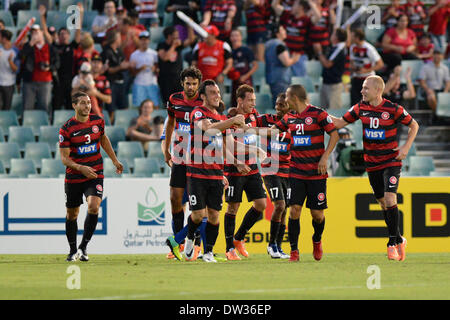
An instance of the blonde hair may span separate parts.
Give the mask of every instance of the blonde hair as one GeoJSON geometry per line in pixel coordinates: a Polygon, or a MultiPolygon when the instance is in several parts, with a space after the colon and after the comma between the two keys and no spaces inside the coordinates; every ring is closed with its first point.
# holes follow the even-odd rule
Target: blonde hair
{"type": "Polygon", "coordinates": [[[379,76],[375,75],[371,75],[366,78],[366,80],[371,80],[380,93],[382,93],[384,92],[385,84],[383,79],[379,76]]]}
{"type": "Polygon", "coordinates": [[[85,33],[82,38],[80,42],[80,45],[83,50],[86,50],[94,46],[94,40],[90,34],[89,33],[85,33]]]}

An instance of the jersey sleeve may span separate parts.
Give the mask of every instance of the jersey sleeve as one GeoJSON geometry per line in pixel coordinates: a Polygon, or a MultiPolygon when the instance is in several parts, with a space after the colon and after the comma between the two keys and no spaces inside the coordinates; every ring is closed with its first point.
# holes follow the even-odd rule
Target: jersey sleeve
{"type": "Polygon", "coordinates": [[[395,118],[396,123],[401,123],[407,126],[409,126],[413,119],[412,116],[401,106],[399,104],[395,114],[395,118]]]}
{"type": "Polygon", "coordinates": [[[352,123],[358,120],[359,118],[360,109],[359,108],[359,104],[355,104],[357,105],[352,106],[344,115],[342,118],[348,123],[352,123]]]}
{"type": "Polygon", "coordinates": [[[329,134],[334,131],[336,130],[336,128],[331,117],[330,117],[326,111],[323,111],[319,113],[318,118],[318,123],[320,127],[321,127],[329,134]]]}
{"type": "Polygon", "coordinates": [[[203,111],[199,109],[195,109],[191,114],[191,120],[190,118],[191,123],[195,124],[196,123],[205,119],[207,119],[207,117],[203,111]]]}
{"type": "Polygon", "coordinates": [[[65,127],[64,125],[60,130],[59,133],[59,147],[62,148],[69,148],[70,146],[70,136],[68,132],[65,127]]]}
{"type": "Polygon", "coordinates": [[[173,110],[172,96],[170,96],[167,102],[167,112],[170,117],[175,117],[174,108],[173,110]]]}
{"type": "Polygon", "coordinates": [[[288,130],[288,126],[287,122],[288,116],[287,113],[281,120],[274,124],[275,127],[283,132],[288,130]]]}

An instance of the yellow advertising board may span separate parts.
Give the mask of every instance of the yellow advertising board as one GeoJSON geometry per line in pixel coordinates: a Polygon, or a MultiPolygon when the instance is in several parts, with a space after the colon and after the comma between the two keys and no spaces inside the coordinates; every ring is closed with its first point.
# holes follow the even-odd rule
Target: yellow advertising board
{"type": "MultiPolygon", "coordinates": [[[[367,177],[350,177],[348,178],[329,178],[327,182],[327,194],[328,208],[325,212],[326,219],[325,228],[322,240],[325,253],[355,253],[386,252],[387,230],[380,207],[376,202],[367,177]]],[[[450,226],[448,216],[450,208],[450,177],[401,177],[398,192],[398,206],[400,214],[400,227],[408,241],[407,252],[450,252],[450,226]]],[[[263,219],[257,222],[246,236],[246,247],[249,253],[266,253],[270,229],[270,219],[273,207],[268,197],[268,205],[263,219]]],[[[312,221],[309,209],[304,207],[301,216],[301,231],[299,239],[299,247],[300,253],[312,252],[312,236],[313,232],[312,221]]],[[[221,225],[218,239],[214,250],[218,253],[225,253],[225,244],[223,228],[223,217],[226,211],[227,205],[225,202],[221,214],[221,225]]],[[[236,232],[239,227],[245,214],[252,204],[247,202],[244,195],[236,221],[236,232]]],[[[290,252],[286,229],[285,238],[282,247],[286,254],[290,252]]]]}

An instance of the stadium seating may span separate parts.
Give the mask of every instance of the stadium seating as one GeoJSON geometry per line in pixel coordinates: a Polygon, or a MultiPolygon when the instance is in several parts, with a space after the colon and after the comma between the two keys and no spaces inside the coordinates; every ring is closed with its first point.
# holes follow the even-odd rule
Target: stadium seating
{"type": "Polygon", "coordinates": [[[59,142],[59,129],[61,128],[54,126],[42,126],[41,125],[40,130],[39,142],[44,142],[48,143],[49,146],[51,151],[54,152],[56,151],[57,145],[59,142]]]}
{"type": "Polygon", "coordinates": [[[35,137],[31,128],[28,127],[12,126],[10,127],[9,128],[9,135],[8,142],[15,142],[18,144],[21,151],[24,151],[26,142],[35,142],[35,137]]]}
{"type": "Polygon", "coordinates": [[[69,15],[66,14],[65,11],[63,12],[53,10],[49,10],[47,13],[47,25],[52,26],[54,26],[58,31],[61,27],[65,27],[67,23],[67,19],[69,15]]]}
{"type": "MultiPolygon", "coordinates": [[[[42,1],[38,0],[31,0],[30,9],[35,10],[37,10],[39,6],[42,1]]],[[[47,9],[48,10],[55,8],[55,0],[47,0],[48,6],[47,9]]]]}
{"type": "Polygon", "coordinates": [[[311,92],[315,92],[314,85],[314,84],[310,78],[308,77],[300,77],[294,76],[296,77],[292,77],[291,84],[299,84],[303,86],[308,93],[311,92]]]}
{"type": "Polygon", "coordinates": [[[151,41],[155,43],[157,43],[161,42],[164,38],[163,31],[164,27],[153,27],[150,29],[151,33],[151,41]]]}
{"type": "Polygon", "coordinates": [[[13,96],[11,107],[11,111],[15,111],[16,115],[22,115],[23,113],[23,98],[22,94],[14,93],[13,96]]]}
{"type": "Polygon", "coordinates": [[[421,69],[424,64],[422,60],[402,60],[401,65],[402,69],[401,76],[401,81],[402,83],[406,83],[405,77],[404,76],[407,69],[409,66],[411,69],[411,79],[413,83],[417,83],[416,82],[419,76],[420,72],[421,69]]]}
{"type": "Polygon", "coordinates": [[[109,113],[105,111],[103,114],[103,118],[105,122],[105,126],[110,126],[112,125],[110,119],[109,113]]]}
{"type": "Polygon", "coordinates": [[[1,143],[0,144],[0,161],[2,162],[3,166],[6,170],[10,168],[10,160],[14,158],[21,158],[20,149],[18,144],[16,143],[7,142],[3,142],[1,143]]]}
{"type": "Polygon", "coordinates": [[[35,22],[35,24],[40,24],[40,15],[38,10],[20,10],[18,11],[17,22],[17,26],[18,28],[22,28],[27,24],[29,20],[33,17],[36,19],[35,22]]]}
{"type": "Polygon", "coordinates": [[[135,109],[122,109],[124,110],[119,110],[115,111],[115,115],[114,126],[118,126],[123,127],[126,131],[129,126],[132,119],[136,118],[139,115],[137,110],[135,109]]]}
{"type": "Polygon", "coordinates": [[[348,109],[347,110],[351,108],[351,96],[349,92],[344,92],[342,93],[341,94],[341,99],[342,103],[341,108],[346,109],[348,109]]]}
{"type": "Polygon", "coordinates": [[[67,8],[72,5],[77,5],[78,2],[80,2],[80,0],[59,0],[59,11],[61,11],[66,12],[67,8]]]}
{"type": "Polygon", "coordinates": [[[158,141],[152,141],[148,143],[148,148],[147,157],[150,158],[156,158],[161,159],[163,160],[164,158],[161,147],[161,143],[158,141]]]}
{"type": "Polygon", "coordinates": [[[137,158],[143,158],[144,156],[144,151],[141,143],[136,141],[120,141],[119,143],[118,141],[117,153],[117,157],[121,159],[124,159],[127,163],[129,168],[134,168],[134,159],[137,158]]]}
{"type": "Polygon", "coordinates": [[[259,112],[264,112],[262,111],[266,109],[272,107],[272,99],[270,94],[266,93],[256,93],[256,107],[259,112]]]}
{"type": "Polygon", "coordinates": [[[138,177],[152,177],[153,172],[154,173],[161,173],[159,162],[157,159],[151,158],[135,158],[134,160],[135,162],[133,176],[138,177]]]}
{"type": "Polygon", "coordinates": [[[41,166],[41,175],[46,176],[53,178],[58,178],[61,174],[65,174],[66,167],[64,165],[60,159],[56,159],[42,159],[41,166]]]}
{"type": "Polygon", "coordinates": [[[429,156],[413,156],[409,157],[409,172],[410,172],[416,175],[428,176],[430,172],[434,171],[435,167],[433,162],[433,158],[429,156]]]}
{"type": "Polygon", "coordinates": [[[173,13],[164,12],[162,15],[163,19],[163,27],[173,26],[173,13]]]}
{"type": "Polygon", "coordinates": [[[306,69],[306,73],[307,77],[311,78],[311,79],[315,85],[317,85],[321,83],[322,69],[322,64],[317,60],[310,60],[305,63],[306,69]]]}
{"type": "Polygon", "coordinates": [[[5,26],[8,30],[12,29],[9,27],[13,27],[15,26],[13,17],[10,11],[2,10],[0,10],[0,19],[4,21],[5,25],[5,26]]]}
{"type": "Polygon", "coordinates": [[[316,106],[320,106],[320,94],[315,92],[309,92],[308,95],[309,103],[312,105],[316,106]]]}
{"type": "Polygon", "coordinates": [[[27,178],[28,174],[33,174],[37,173],[36,168],[32,160],[28,159],[11,159],[11,169],[10,173],[11,175],[15,175],[21,178],[27,178]]]}
{"type": "Polygon", "coordinates": [[[384,25],[380,25],[380,28],[369,28],[367,25],[364,30],[366,40],[372,44],[373,46],[378,41],[379,37],[383,34],[385,30],[385,26],[384,25]]]}
{"type": "Polygon", "coordinates": [[[258,61],[258,68],[256,71],[252,76],[252,78],[253,84],[257,85],[261,85],[266,83],[265,80],[265,62],[261,61],[258,61]]]}
{"type": "Polygon", "coordinates": [[[51,159],[52,157],[50,148],[48,144],[44,142],[30,142],[25,144],[25,154],[24,158],[27,159],[31,159],[37,169],[41,169],[41,165],[42,159],[51,159]]]}
{"type": "Polygon", "coordinates": [[[0,111],[0,128],[2,128],[4,134],[7,136],[9,135],[9,127],[12,126],[18,126],[19,124],[18,120],[17,115],[14,111],[8,110],[10,111],[0,111]]]}
{"type": "MultiPolygon", "coordinates": [[[[104,174],[105,178],[117,178],[122,177],[116,173],[116,168],[110,158],[103,158],[104,174]]],[[[118,159],[123,165],[123,174],[129,174],[130,172],[127,162],[122,159],[118,159]]]]}
{"type": "Polygon", "coordinates": [[[6,172],[5,168],[4,167],[2,162],[0,160],[0,174],[5,174],[6,172]]]}
{"type": "Polygon", "coordinates": [[[53,122],[53,126],[55,126],[59,128],[61,128],[63,124],[69,120],[73,115],[74,117],[74,110],[56,110],[54,111],[53,122]]]}
{"type": "Polygon", "coordinates": [[[449,177],[450,175],[450,171],[431,171],[429,174],[430,176],[435,177],[449,177]]]}
{"type": "Polygon", "coordinates": [[[49,123],[47,111],[43,110],[25,110],[23,116],[23,126],[31,127],[34,135],[39,137],[40,133],[40,126],[44,126],[49,125],[49,123]]]}
{"type": "Polygon", "coordinates": [[[82,27],[83,30],[91,30],[93,21],[98,14],[98,12],[96,11],[84,11],[82,27]]]}
{"type": "Polygon", "coordinates": [[[126,132],[124,128],[123,127],[115,126],[105,126],[105,134],[107,135],[111,142],[112,146],[114,150],[117,150],[117,145],[119,141],[125,141],[126,139],[126,132]]]}
{"type": "Polygon", "coordinates": [[[442,117],[450,117],[450,93],[446,92],[447,93],[441,92],[439,92],[437,98],[437,104],[436,115],[442,117]]]}
{"type": "Polygon", "coordinates": [[[5,140],[3,130],[0,126],[0,142],[4,142],[5,140]]]}

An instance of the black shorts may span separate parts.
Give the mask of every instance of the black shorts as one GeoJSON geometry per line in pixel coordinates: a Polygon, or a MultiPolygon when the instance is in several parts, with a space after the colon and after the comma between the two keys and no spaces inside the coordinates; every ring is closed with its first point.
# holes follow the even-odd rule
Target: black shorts
{"type": "Polygon", "coordinates": [[[290,200],[289,205],[298,205],[303,206],[305,200],[306,198],[306,207],[310,209],[317,210],[322,210],[327,209],[326,186],[326,179],[314,180],[306,180],[294,178],[289,178],[289,182],[291,190],[290,200]]]}
{"type": "Polygon", "coordinates": [[[289,178],[282,177],[275,175],[269,175],[263,177],[264,182],[272,202],[282,200],[284,200],[287,206],[289,205],[290,191],[289,182],[289,178]]]}
{"type": "Polygon", "coordinates": [[[223,180],[207,179],[203,179],[188,177],[187,180],[187,184],[189,199],[190,208],[192,211],[205,209],[207,207],[219,211],[222,209],[223,197],[223,193],[224,187],[223,180]]]}
{"type": "Polygon", "coordinates": [[[187,183],[186,176],[186,165],[182,164],[173,164],[171,170],[170,183],[170,187],[181,188],[186,188],[186,181],[187,183]]]}
{"type": "Polygon", "coordinates": [[[75,208],[80,206],[83,202],[83,194],[86,198],[89,196],[96,196],[102,199],[103,193],[103,179],[93,179],[85,182],[79,183],[65,183],[66,208],[75,208]]]}
{"type": "Polygon", "coordinates": [[[379,170],[370,172],[368,172],[369,181],[376,199],[384,198],[384,193],[387,192],[397,193],[398,185],[401,172],[401,166],[396,166],[394,167],[388,167],[384,169],[379,170]]]}
{"type": "Polygon", "coordinates": [[[249,202],[257,199],[266,198],[266,193],[260,173],[250,175],[246,176],[227,176],[229,186],[225,194],[225,200],[227,203],[230,202],[238,203],[242,202],[242,195],[244,190],[249,202]]]}

